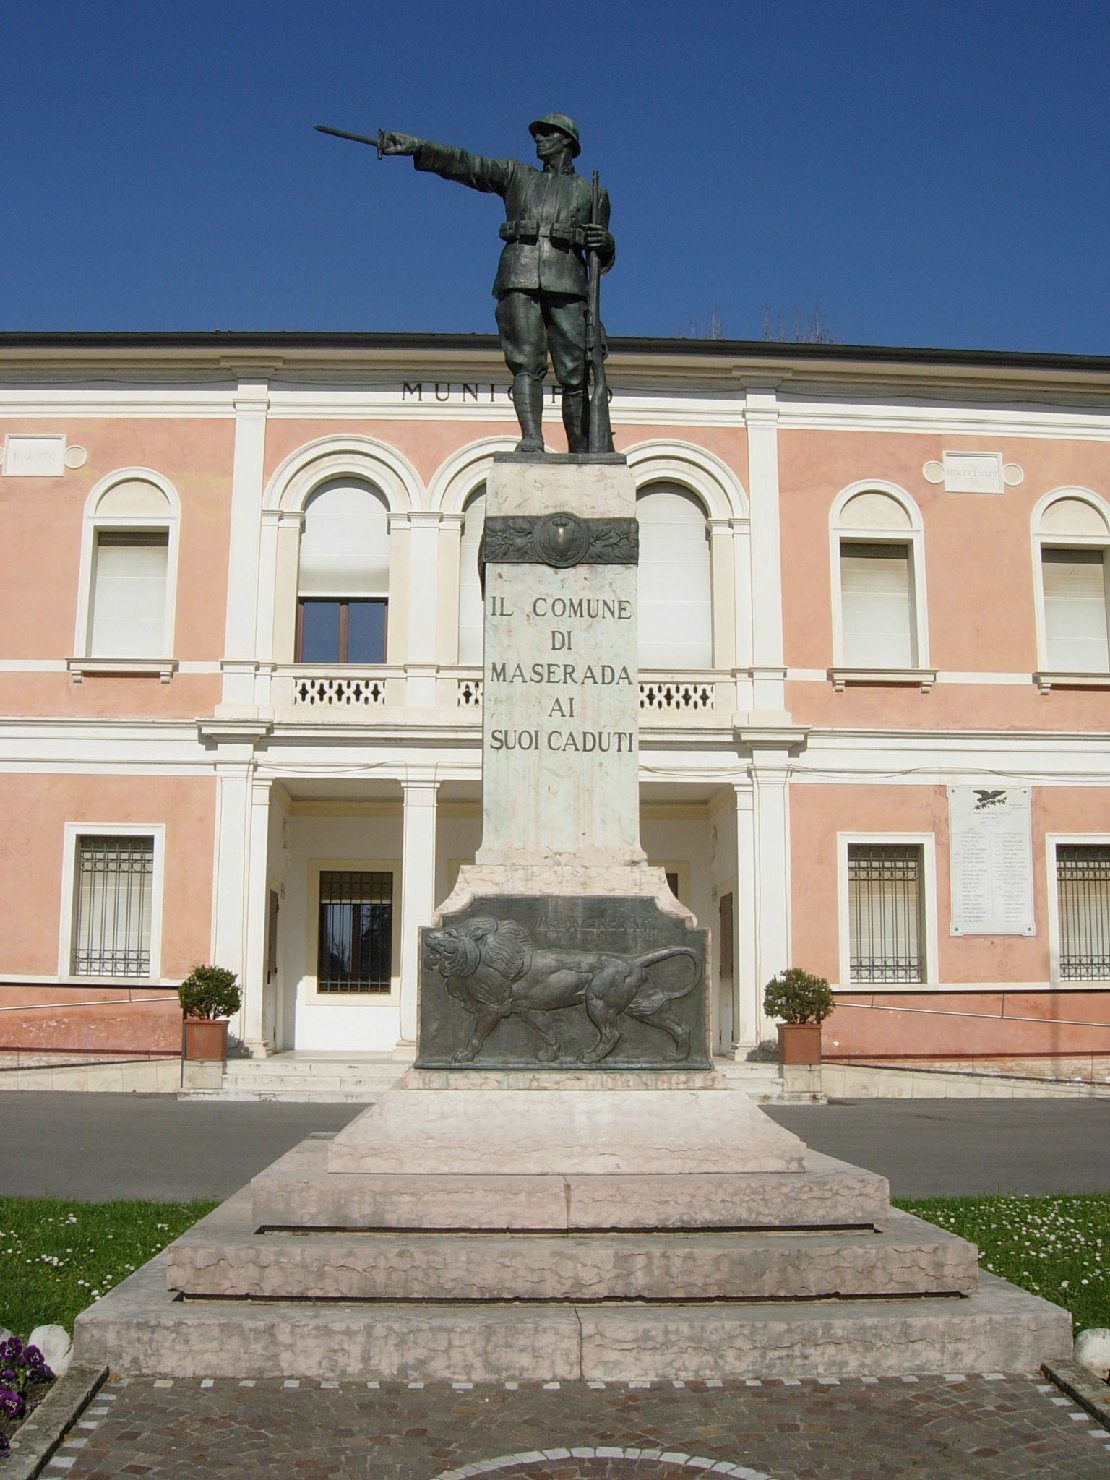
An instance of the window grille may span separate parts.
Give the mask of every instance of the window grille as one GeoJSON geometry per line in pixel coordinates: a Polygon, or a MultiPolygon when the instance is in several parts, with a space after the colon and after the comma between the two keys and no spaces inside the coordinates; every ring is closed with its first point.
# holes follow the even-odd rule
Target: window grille
{"type": "Polygon", "coordinates": [[[1059,969],[1061,979],[1081,981],[1110,979],[1110,845],[1061,845],[1057,846],[1057,887],[1060,930],[1059,969]]]}
{"type": "Polygon", "coordinates": [[[387,992],[391,989],[392,943],[392,873],[386,872],[321,871],[320,884],[317,990],[321,993],[345,994],[387,992]]]}
{"type": "Polygon", "coordinates": [[[908,983],[924,981],[922,910],[922,851],[919,845],[893,844],[854,844],[848,848],[848,897],[850,940],[850,980],[855,983],[908,983]]]}
{"type": "Polygon", "coordinates": [[[150,975],[151,954],[150,947],[154,838],[138,836],[86,836],[78,839],[76,923],[72,969],[75,976],[145,977],[150,975]]]}

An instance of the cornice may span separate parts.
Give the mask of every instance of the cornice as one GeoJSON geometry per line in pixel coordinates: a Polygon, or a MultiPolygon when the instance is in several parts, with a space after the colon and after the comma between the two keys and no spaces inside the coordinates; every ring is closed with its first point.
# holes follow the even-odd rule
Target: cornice
{"type": "MultiPolygon", "coordinates": [[[[0,378],[88,377],[111,382],[133,377],[227,383],[269,375],[274,383],[355,382],[365,376],[480,380],[504,376],[498,338],[490,334],[320,333],[215,332],[205,333],[0,333],[0,378]]],[[[754,341],[616,337],[610,340],[610,372],[614,380],[667,390],[688,382],[739,395],[748,387],[789,395],[881,387],[908,394],[913,388],[969,396],[1008,392],[1040,395],[1078,392],[1110,399],[1110,357],[998,351],[852,345],[801,345],[754,341]]]]}

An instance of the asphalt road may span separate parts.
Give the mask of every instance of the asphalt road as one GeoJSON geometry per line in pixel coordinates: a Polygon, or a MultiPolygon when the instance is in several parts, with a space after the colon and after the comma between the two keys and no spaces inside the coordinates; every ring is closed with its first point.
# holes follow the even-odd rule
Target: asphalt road
{"type": "MultiPolygon", "coordinates": [[[[338,1130],[360,1111],[361,1105],[181,1102],[169,1096],[22,1092],[0,1092],[0,1195],[64,1197],[84,1201],[135,1198],[170,1201],[228,1196],[309,1132],[338,1130]]],[[[930,1100],[846,1101],[820,1106],[769,1106],[771,1116],[816,1149],[887,1175],[894,1196],[1110,1191],[1110,1099],[1096,1100],[930,1100]]]]}

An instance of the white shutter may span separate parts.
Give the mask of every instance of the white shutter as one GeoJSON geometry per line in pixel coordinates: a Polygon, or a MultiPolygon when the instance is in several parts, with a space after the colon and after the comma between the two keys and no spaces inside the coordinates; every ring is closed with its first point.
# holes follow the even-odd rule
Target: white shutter
{"type": "Polygon", "coordinates": [[[100,657],[166,657],[165,619],[168,536],[167,531],[99,531],[97,539],[91,622],[90,655],[100,657]]]}
{"type": "Polygon", "coordinates": [[[896,669],[916,666],[909,552],[903,545],[841,541],[840,562],[843,664],[854,667],[896,669]]]}
{"type": "Polygon", "coordinates": [[[705,512],[696,499],[673,485],[653,485],[636,501],[639,526],[638,608],[639,663],[641,667],[677,670],[713,667],[711,571],[705,512]]]}
{"type": "Polygon", "coordinates": [[[478,556],[485,515],[485,493],[473,497],[466,507],[460,546],[458,633],[458,661],[460,665],[480,665],[483,657],[483,602],[479,578],[478,556]]]}
{"type": "Polygon", "coordinates": [[[389,575],[388,511],[384,501],[366,484],[337,480],[321,488],[307,503],[300,547],[298,594],[302,597],[388,597],[389,575]]]}
{"type": "Polygon", "coordinates": [[[1042,548],[1042,565],[1046,642],[1046,664],[1049,671],[1095,673],[1110,671],[1110,645],[1108,641],[1105,564],[1102,550],[1074,548],[1042,548]]]}

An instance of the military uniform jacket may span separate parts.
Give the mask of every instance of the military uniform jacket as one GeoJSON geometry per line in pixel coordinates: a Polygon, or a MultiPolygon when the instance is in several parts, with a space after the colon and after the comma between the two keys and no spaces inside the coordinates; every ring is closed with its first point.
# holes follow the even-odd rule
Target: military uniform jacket
{"type": "MultiPolygon", "coordinates": [[[[415,167],[480,191],[497,194],[505,200],[506,219],[499,232],[505,242],[492,291],[495,298],[513,290],[535,290],[584,298],[588,293],[582,230],[591,220],[592,192],[590,184],[571,169],[564,173],[540,170],[516,160],[487,158],[453,147],[422,140],[413,156],[415,167]]],[[[599,194],[598,223],[608,229],[610,205],[606,191],[599,194]]],[[[603,272],[611,268],[615,253],[611,253],[599,263],[603,272]]]]}

